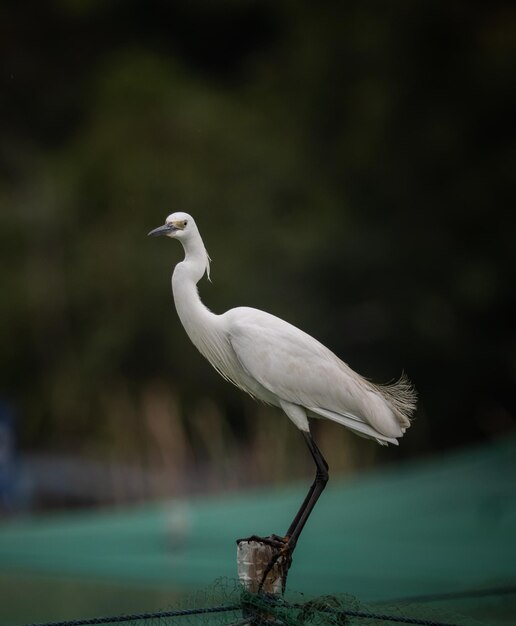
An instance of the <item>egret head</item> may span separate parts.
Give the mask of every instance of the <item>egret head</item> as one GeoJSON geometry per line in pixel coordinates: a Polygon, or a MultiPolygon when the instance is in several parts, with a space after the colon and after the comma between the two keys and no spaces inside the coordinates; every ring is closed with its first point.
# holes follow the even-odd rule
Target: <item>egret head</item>
{"type": "Polygon", "coordinates": [[[197,231],[195,223],[192,217],[186,213],[180,212],[176,212],[167,217],[164,225],[153,230],[148,233],[149,236],[167,236],[173,238],[183,239],[188,238],[189,234],[197,231]]]}
{"type": "Polygon", "coordinates": [[[149,232],[147,236],[165,236],[180,240],[186,252],[194,255],[199,259],[202,272],[206,271],[209,281],[210,279],[210,258],[205,248],[194,220],[189,214],[182,212],[176,212],[167,217],[164,225],[157,228],[149,232]]]}

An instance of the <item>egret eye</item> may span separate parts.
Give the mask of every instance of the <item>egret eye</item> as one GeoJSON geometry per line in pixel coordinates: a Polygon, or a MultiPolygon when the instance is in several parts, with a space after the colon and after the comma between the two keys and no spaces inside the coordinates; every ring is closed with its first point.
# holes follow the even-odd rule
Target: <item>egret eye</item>
{"type": "Polygon", "coordinates": [[[183,227],[186,227],[188,222],[187,221],[186,219],[183,223],[183,227]]]}

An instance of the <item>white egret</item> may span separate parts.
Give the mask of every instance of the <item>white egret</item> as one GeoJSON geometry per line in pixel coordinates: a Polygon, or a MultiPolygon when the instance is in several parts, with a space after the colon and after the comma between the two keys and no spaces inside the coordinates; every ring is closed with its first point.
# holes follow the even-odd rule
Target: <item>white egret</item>
{"type": "Polygon", "coordinates": [[[200,300],[196,284],[206,272],[209,276],[210,260],[194,219],[186,213],[177,212],[168,216],[164,225],[151,231],[150,236],[164,235],[179,240],[184,247],[185,259],[175,266],[172,277],[172,290],[178,315],[191,341],[223,377],[258,400],[281,408],[303,434],[316,466],[316,476],[304,501],[284,537],[273,536],[267,540],[283,545],[283,552],[291,557],[301,532],[328,480],[328,465],[310,433],[308,418],[326,418],[341,424],[361,436],[375,440],[382,445],[395,444],[410,425],[409,417],[415,409],[416,393],[409,381],[403,376],[394,384],[378,386],[360,376],[321,343],[294,326],[270,314],[254,308],[238,307],[219,315],[212,313],[200,300]]]}

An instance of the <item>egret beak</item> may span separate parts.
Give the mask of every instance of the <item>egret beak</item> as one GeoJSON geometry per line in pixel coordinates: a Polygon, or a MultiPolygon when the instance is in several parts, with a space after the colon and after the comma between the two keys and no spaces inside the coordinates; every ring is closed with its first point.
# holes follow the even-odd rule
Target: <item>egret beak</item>
{"type": "Polygon", "coordinates": [[[148,233],[148,236],[162,236],[167,235],[178,230],[178,229],[171,224],[166,224],[164,225],[159,227],[153,230],[148,233]]]}

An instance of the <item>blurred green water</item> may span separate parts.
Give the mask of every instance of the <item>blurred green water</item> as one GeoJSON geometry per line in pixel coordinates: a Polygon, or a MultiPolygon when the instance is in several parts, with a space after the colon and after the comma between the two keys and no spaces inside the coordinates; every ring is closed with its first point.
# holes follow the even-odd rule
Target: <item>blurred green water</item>
{"type": "MultiPolygon", "coordinates": [[[[324,494],[299,542],[288,583],[291,589],[316,595],[347,592],[367,602],[515,585],[516,577],[516,440],[510,439],[487,446],[366,476],[349,482],[335,481],[324,494]]],[[[59,581],[66,577],[80,598],[81,580],[85,580],[85,598],[78,600],[77,608],[86,610],[97,586],[105,585],[98,598],[108,603],[113,588],[112,612],[124,606],[124,585],[130,602],[123,610],[128,612],[138,598],[146,605],[172,594],[206,588],[219,577],[235,578],[236,538],[255,533],[283,532],[304,493],[300,486],[287,489],[254,491],[241,494],[200,499],[181,503],[180,518],[173,503],[114,511],[45,517],[3,525],[0,532],[0,563],[5,590],[12,589],[26,572],[37,605],[40,592],[49,600],[41,606],[41,619],[56,619],[62,608],[50,600],[59,581]]],[[[498,604],[511,607],[515,596],[505,596],[498,604]]],[[[487,597],[471,610],[479,610],[495,600],[487,597]]],[[[1,611],[12,616],[7,593],[1,611]]],[[[17,622],[30,621],[21,606],[17,622]]]]}

